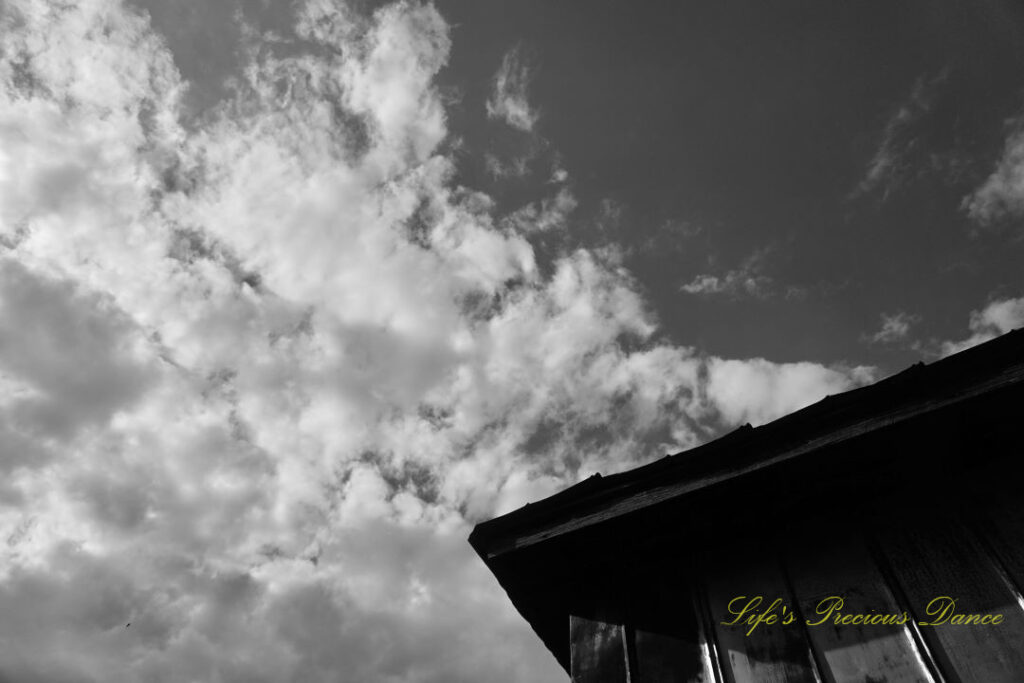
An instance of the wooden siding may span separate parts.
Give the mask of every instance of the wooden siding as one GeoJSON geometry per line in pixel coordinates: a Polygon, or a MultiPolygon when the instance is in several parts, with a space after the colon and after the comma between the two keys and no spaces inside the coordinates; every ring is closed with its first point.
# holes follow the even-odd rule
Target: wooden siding
{"type": "Polygon", "coordinates": [[[706,586],[722,667],[727,683],[815,683],[817,676],[808,641],[802,629],[776,624],[751,627],[744,622],[731,624],[750,601],[761,600],[756,609],[767,610],[772,602],[779,601],[775,616],[781,623],[787,616],[781,609],[782,605],[795,605],[780,566],[771,553],[762,548],[748,547],[713,554],[708,561],[706,570],[708,578],[706,586]]]}
{"type": "MultiPolygon", "coordinates": [[[[700,555],[702,577],[686,575],[684,589],[665,574],[652,575],[644,588],[645,594],[659,593],[664,599],[660,608],[674,620],[694,625],[676,631],[652,618],[649,603],[640,622],[627,615],[614,624],[570,617],[573,683],[663,682],[702,683],[1018,683],[1024,679],[1024,601],[1019,592],[1024,517],[1017,502],[1003,498],[993,501],[988,509],[968,515],[902,515],[898,524],[865,523],[862,527],[816,536],[800,526],[783,529],[776,538],[762,538],[700,555]],[[768,602],[780,597],[779,620],[773,624],[731,624],[730,602],[739,596],[760,596],[768,602]],[[958,613],[1003,614],[1003,622],[997,625],[921,625],[934,620],[928,605],[936,596],[954,596],[958,613]],[[835,624],[836,611],[827,614],[834,595],[844,599],[838,614],[907,614],[906,624],[835,624]],[[780,621],[791,611],[795,617],[785,627],[780,621]]],[[[745,605],[746,599],[732,605],[733,614],[745,605]]],[[[635,571],[622,580],[636,581],[635,571]]]]}
{"type": "MultiPolygon", "coordinates": [[[[787,562],[797,600],[806,621],[814,625],[829,616],[830,610],[838,607],[836,596],[843,598],[842,613],[857,614],[879,613],[895,614],[903,611],[881,573],[872,561],[864,540],[855,536],[851,538],[829,539],[814,551],[808,544],[792,548],[787,562]]],[[[891,683],[935,683],[910,625],[830,625],[826,622],[806,629],[823,669],[824,679],[836,683],[862,683],[873,680],[891,683]]]]}

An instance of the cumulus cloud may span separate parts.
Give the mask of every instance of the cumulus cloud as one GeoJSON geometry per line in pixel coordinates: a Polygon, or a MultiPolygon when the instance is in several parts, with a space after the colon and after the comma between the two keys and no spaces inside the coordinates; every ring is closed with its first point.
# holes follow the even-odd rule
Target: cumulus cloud
{"type": "Polygon", "coordinates": [[[1003,218],[1013,218],[1024,215],[1024,126],[1020,126],[1018,121],[1018,127],[1007,138],[1002,155],[993,172],[973,193],[964,198],[962,206],[972,220],[982,225],[992,224],[1003,218]]]}
{"type": "Polygon", "coordinates": [[[979,310],[972,311],[969,321],[970,336],[964,340],[943,342],[939,345],[938,356],[947,356],[993,339],[1012,330],[1024,327],[1024,297],[997,299],[992,301],[983,308],[979,310]]]}
{"type": "Polygon", "coordinates": [[[772,363],[763,359],[739,360],[712,359],[708,366],[708,381],[706,389],[708,398],[721,408],[726,419],[733,424],[747,422],[756,426],[803,407],[830,394],[842,392],[850,387],[851,382],[866,383],[873,379],[874,370],[866,367],[829,368],[813,363],[772,363]]]}
{"type": "Polygon", "coordinates": [[[559,678],[557,669],[464,541],[472,524],[600,471],[623,470],[743,421],[763,421],[870,377],[868,369],[719,359],[664,342],[631,274],[600,251],[559,252],[542,274],[529,236],[557,229],[575,202],[567,190],[512,218],[495,216],[491,198],[454,184],[445,109],[433,81],[452,48],[446,23],[433,6],[401,1],[366,15],[326,0],[296,4],[295,41],[288,50],[261,49],[271,39],[233,14],[242,48],[228,98],[193,119],[173,53],[142,12],[115,0],[56,3],[10,0],[0,12],[5,42],[0,69],[0,535],[0,679],[24,681],[536,681],[559,678]]]}
{"type": "Polygon", "coordinates": [[[502,120],[510,126],[526,132],[532,131],[539,117],[538,112],[529,103],[527,93],[531,75],[531,71],[521,48],[517,46],[506,53],[499,68],[494,77],[492,93],[486,104],[488,118],[502,120]]]}

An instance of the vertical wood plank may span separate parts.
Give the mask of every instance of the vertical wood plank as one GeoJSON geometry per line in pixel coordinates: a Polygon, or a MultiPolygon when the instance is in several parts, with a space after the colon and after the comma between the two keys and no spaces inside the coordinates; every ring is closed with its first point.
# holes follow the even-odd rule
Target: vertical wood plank
{"type": "Polygon", "coordinates": [[[734,617],[729,610],[729,603],[741,595],[747,598],[762,597],[762,609],[779,597],[782,601],[777,613],[782,617],[781,604],[792,610],[794,603],[787,589],[779,566],[773,556],[764,551],[753,551],[748,554],[732,553],[719,553],[709,558],[707,580],[708,598],[725,677],[729,683],[814,683],[818,681],[801,625],[797,620],[790,624],[762,624],[748,634],[750,626],[745,624],[727,625],[734,617]]]}
{"type": "Polygon", "coordinates": [[[703,568],[696,566],[700,560],[699,556],[695,561],[696,571],[692,585],[692,598],[705,649],[706,659],[710,674],[709,679],[717,683],[727,683],[723,667],[723,657],[721,656],[707,592],[707,585],[704,579],[703,568]]]}
{"type": "Polygon", "coordinates": [[[941,596],[948,596],[956,600],[955,612],[967,614],[1003,614],[1003,622],[997,625],[952,625],[919,626],[922,634],[942,651],[935,653],[944,666],[952,668],[956,676],[965,683],[1018,683],[1024,679],[1024,612],[982,544],[960,523],[952,519],[912,520],[900,529],[890,529],[878,535],[880,544],[918,621],[935,621],[927,613],[928,604],[941,596]]]}
{"type": "Polygon", "coordinates": [[[637,629],[635,633],[636,670],[631,677],[631,683],[715,683],[705,658],[706,648],[702,644],[667,634],[637,629]]]}
{"type": "Polygon", "coordinates": [[[817,537],[817,544],[792,547],[785,560],[803,617],[811,624],[807,629],[811,641],[828,670],[829,676],[836,683],[863,683],[867,681],[885,681],[889,683],[935,683],[907,625],[835,624],[836,616],[863,614],[902,614],[862,540],[844,534],[836,539],[817,537]],[[837,614],[838,603],[833,597],[840,597],[844,603],[837,614]]]}
{"type": "Polygon", "coordinates": [[[624,683],[628,680],[624,625],[617,624],[571,615],[570,620],[571,676],[573,683],[624,683]]]}
{"type": "Polygon", "coordinates": [[[974,528],[984,535],[1006,570],[1019,599],[1021,591],[1024,591],[1024,503],[1018,495],[1001,494],[992,495],[988,508],[980,519],[975,520],[974,528]]]}
{"type": "Polygon", "coordinates": [[[632,636],[630,670],[630,683],[717,683],[711,671],[710,654],[703,628],[702,617],[697,608],[693,583],[692,556],[669,558],[662,547],[658,549],[655,555],[641,560],[634,568],[630,578],[630,606],[627,633],[632,636]]]}

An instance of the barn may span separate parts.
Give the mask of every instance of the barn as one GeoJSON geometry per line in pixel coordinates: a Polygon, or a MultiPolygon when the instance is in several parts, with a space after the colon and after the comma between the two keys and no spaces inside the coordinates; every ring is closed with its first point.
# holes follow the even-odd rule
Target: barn
{"type": "Polygon", "coordinates": [[[1024,329],[929,364],[919,364],[872,385],[836,395],[761,427],[746,426],[704,445],[619,474],[592,477],[553,496],[478,525],[468,539],[521,614],[575,683],[630,681],[892,683],[912,682],[1017,683],[1024,680],[1024,466],[1024,329]]]}

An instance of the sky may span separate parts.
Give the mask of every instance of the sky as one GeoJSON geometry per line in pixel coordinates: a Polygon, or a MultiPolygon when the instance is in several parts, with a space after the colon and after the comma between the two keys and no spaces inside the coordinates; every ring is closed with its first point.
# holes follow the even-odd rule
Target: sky
{"type": "Polygon", "coordinates": [[[761,424],[825,397],[1024,326],[1024,6],[1003,0],[818,2],[736,0],[344,2],[340,0],[2,0],[0,9],[0,547],[0,683],[134,681],[545,682],[566,678],[465,541],[474,524],[560,490],[596,472],[615,473],[700,444],[746,423],[761,424]]]}

